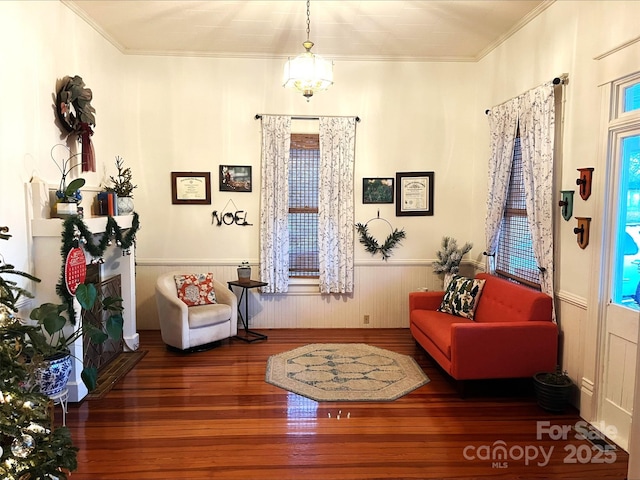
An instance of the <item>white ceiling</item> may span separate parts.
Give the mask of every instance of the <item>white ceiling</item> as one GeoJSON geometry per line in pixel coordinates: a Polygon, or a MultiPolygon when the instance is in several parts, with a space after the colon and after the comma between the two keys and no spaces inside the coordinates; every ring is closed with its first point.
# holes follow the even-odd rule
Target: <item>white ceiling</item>
{"type": "MultiPolygon", "coordinates": [[[[477,61],[550,5],[554,0],[378,0],[370,1],[348,0],[313,0],[310,6],[311,17],[310,38],[315,44],[313,52],[335,60],[477,61]]],[[[60,0],[88,22],[123,53],[128,54],[266,58],[278,58],[296,55],[303,52],[302,42],[306,39],[306,0],[263,1],[259,0],[60,0]]]]}

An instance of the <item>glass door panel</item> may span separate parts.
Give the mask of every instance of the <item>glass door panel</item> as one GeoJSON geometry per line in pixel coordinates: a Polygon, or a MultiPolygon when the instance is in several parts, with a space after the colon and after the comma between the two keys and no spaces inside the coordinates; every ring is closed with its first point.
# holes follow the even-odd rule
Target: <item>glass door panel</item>
{"type": "Polygon", "coordinates": [[[631,135],[618,137],[618,150],[620,157],[620,177],[618,211],[618,223],[616,235],[616,253],[614,269],[614,281],[612,287],[612,299],[614,303],[626,306],[637,310],[640,309],[640,133],[635,132],[631,135]]]}

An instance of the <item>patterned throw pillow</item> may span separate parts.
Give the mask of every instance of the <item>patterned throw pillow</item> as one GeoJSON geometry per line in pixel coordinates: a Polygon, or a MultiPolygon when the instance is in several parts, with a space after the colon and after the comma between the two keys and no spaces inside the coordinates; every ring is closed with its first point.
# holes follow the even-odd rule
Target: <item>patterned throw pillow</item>
{"type": "Polygon", "coordinates": [[[449,285],[439,308],[439,311],[466,318],[473,319],[476,308],[483,288],[486,280],[475,279],[471,279],[460,276],[455,276],[449,285]]]}
{"type": "Polygon", "coordinates": [[[206,274],[198,274],[178,275],[174,276],[178,296],[186,305],[191,306],[203,305],[216,303],[216,297],[213,285],[213,276],[211,272],[206,274]]]}

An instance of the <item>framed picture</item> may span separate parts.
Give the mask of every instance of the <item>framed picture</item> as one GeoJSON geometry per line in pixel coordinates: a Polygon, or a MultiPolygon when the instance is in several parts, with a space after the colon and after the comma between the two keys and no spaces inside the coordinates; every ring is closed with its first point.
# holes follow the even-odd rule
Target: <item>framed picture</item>
{"type": "Polygon", "coordinates": [[[219,191],[248,192],[252,191],[252,166],[242,166],[220,165],[219,186],[219,191]]]}
{"type": "Polygon", "coordinates": [[[172,204],[211,204],[211,195],[210,172],[171,172],[172,204]]]}
{"type": "Polygon", "coordinates": [[[362,200],[363,204],[381,204],[394,203],[394,180],[392,177],[388,178],[384,177],[385,178],[363,178],[363,193],[362,200]]]}
{"type": "Polygon", "coordinates": [[[434,172],[400,172],[396,174],[396,216],[430,216],[434,214],[433,204],[434,194],[434,172]]]}

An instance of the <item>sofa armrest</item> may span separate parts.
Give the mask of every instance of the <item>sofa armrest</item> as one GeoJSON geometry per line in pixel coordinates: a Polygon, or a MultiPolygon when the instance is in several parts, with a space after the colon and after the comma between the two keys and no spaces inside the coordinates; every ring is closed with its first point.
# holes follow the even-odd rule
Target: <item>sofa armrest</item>
{"type": "Polygon", "coordinates": [[[557,324],[547,321],[526,321],[522,322],[470,323],[451,324],[451,354],[452,376],[457,379],[482,378],[507,378],[526,377],[540,371],[554,370],[557,360],[558,336],[557,324]]]}
{"type": "Polygon", "coordinates": [[[428,291],[426,292],[410,292],[409,297],[409,311],[418,310],[437,310],[441,304],[445,291],[428,291]]]}

